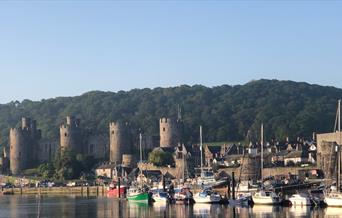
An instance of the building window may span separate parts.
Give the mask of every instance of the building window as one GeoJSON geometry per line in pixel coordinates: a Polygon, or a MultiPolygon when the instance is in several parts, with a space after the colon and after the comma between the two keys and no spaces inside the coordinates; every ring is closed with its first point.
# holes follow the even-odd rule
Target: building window
{"type": "Polygon", "coordinates": [[[67,133],[63,134],[66,136],[64,137],[67,137],[67,133]]]}
{"type": "Polygon", "coordinates": [[[21,152],[19,152],[19,157],[21,157],[21,152]]]}
{"type": "Polygon", "coordinates": [[[165,128],[163,128],[164,133],[165,132],[165,128]]]}
{"type": "Polygon", "coordinates": [[[112,134],[114,134],[114,130],[113,129],[112,134]]]}

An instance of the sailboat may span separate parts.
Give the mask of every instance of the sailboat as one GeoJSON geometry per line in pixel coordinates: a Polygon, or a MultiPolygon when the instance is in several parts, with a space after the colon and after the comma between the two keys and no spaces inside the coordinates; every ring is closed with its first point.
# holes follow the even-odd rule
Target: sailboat
{"type": "Polygon", "coordinates": [[[200,148],[201,166],[201,175],[197,180],[197,185],[203,186],[202,187],[202,188],[206,187],[207,188],[211,188],[222,184],[226,182],[224,181],[216,181],[214,174],[212,171],[204,171],[203,168],[203,151],[202,132],[202,126],[200,126],[200,148]]]}
{"type": "MultiPolygon", "coordinates": [[[[277,205],[281,203],[283,201],[282,200],[279,195],[277,195],[274,191],[268,190],[270,191],[260,190],[252,195],[252,197],[254,204],[271,205],[277,205]]],[[[263,156],[264,136],[264,127],[262,123],[261,125],[261,137],[260,142],[261,146],[260,161],[260,176],[262,182],[263,180],[263,172],[264,160],[263,156]]]]}
{"type": "Polygon", "coordinates": [[[198,178],[198,185],[202,185],[202,190],[198,193],[194,195],[194,201],[197,203],[219,203],[221,200],[221,196],[212,190],[212,186],[216,183],[216,181],[212,172],[203,172],[203,153],[202,132],[202,126],[200,126],[200,147],[201,155],[200,153],[201,159],[201,176],[202,177],[198,178]]]}
{"type": "MultiPolygon", "coordinates": [[[[139,180],[132,184],[129,189],[127,195],[127,197],[128,201],[135,202],[148,203],[152,202],[152,196],[150,192],[149,194],[149,190],[147,186],[143,184],[143,176],[141,169],[138,176],[139,180]]],[[[139,136],[140,154],[140,162],[142,162],[142,137],[141,132],[139,136]]]]}
{"type": "MultiPolygon", "coordinates": [[[[327,206],[332,207],[342,207],[342,194],[340,191],[340,174],[341,168],[340,163],[341,159],[340,154],[340,145],[335,146],[335,150],[337,154],[337,167],[336,186],[337,190],[326,194],[325,199],[327,206]]],[[[338,127],[337,129],[341,138],[341,100],[338,100],[338,107],[336,116],[338,123],[337,122],[338,127]]],[[[336,121],[335,123],[335,131],[336,129],[336,121]]]]}

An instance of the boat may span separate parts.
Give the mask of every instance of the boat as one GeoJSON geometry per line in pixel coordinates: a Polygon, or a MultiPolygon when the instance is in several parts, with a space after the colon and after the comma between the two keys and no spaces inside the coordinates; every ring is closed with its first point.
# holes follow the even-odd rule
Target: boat
{"type": "Polygon", "coordinates": [[[194,201],[192,191],[191,193],[190,188],[186,187],[179,189],[175,189],[175,194],[174,196],[176,205],[177,204],[191,204],[195,203],[194,201]]]}
{"type": "Polygon", "coordinates": [[[342,193],[336,192],[332,192],[328,194],[325,197],[325,203],[326,203],[328,207],[342,207],[342,193]]]}
{"type": "Polygon", "coordinates": [[[254,204],[275,205],[277,205],[281,204],[281,200],[280,196],[278,196],[275,192],[271,191],[259,191],[255,193],[254,192],[254,196],[253,194],[252,197],[254,204]]]}
{"type": "MultiPolygon", "coordinates": [[[[128,201],[146,203],[152,203],[153,201],[152,194],[153,193],[149,192],[149,188],[145,185],[144,184],[144,176],[140,169],[140,172],[138,176],[137,181],[133,182],[128,191],[127,196],[128,201]]],[[[139,136],[140,142],[140,162],[142,162],[142,150],[141,146],[142,142],[142,136],[140,132],[139,136]]]]}
{"type": "Polygon", "coordinates": [[[198,193],[194,195],[193,200],[194,198],[195,203],[220,203],[221,201],[221,196],[212,190],[207,188],[198,193]]]}
{"type": "Polygon", "coordinates": [[[252,201],[251,195],[243,194],[239,194],[236,199],[230,199],[228,200],[229,204],[229,205],[234,206],[247,206],[251,205],[252,201]]]}
{"type": "Polygon", "coordinates": [[[127,187],[125,186],[120,186],[120,188],[118,188],[115,186],[109,186],[109,189],[107,191],[107,196],[110,197],[114,197],[118,198],[120,195],[120,197],[124,197],[125,196],[127,187]]]}
{"type": "Polygon", "coordinates": [[[211,171],[204,171],[203,168],[203,152],[202,133],[202,126],[200,126],[200,159],[201,163],[200,167],[201,171],[200,177],[197,178],[197,185],[201,186],[202,188],[203,189],[207,187],[209,188],[214,187],[218,187],[223,185],[226,184],[227,181],[225,180],[221,180],[217,181],[214,176],[214,173],[211,171]]]}
{"type": "Polygon", "coordinates": [[[146,189],[134,186],[131,186],[129,190],[128,189],[127,197],[128,201],[131,201],[145,203],[151,203],[152,201],[152,197],[150,192],[146,189]]]}
{"type": "Polygon", "coordinates": [[[163,191],[158,190],[156,191],[152,191],[153,195],[153,199],[155,203],[166,203],[170,202],[170,197],[168,193],[163,191]]]}
{"type": "Polygon", "coordinates": [[[311,206],[313,202],[313,199],[307,194],[302,193],[300,194],[295,194],[290,197],[289,200],[293,206],[311,206]]]}

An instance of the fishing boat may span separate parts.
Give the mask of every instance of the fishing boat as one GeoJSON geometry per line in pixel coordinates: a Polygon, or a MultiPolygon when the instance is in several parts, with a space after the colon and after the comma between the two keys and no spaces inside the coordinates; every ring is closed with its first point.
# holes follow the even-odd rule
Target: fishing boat
{"type": "Polygon", "coordinates": [[[255,193],[254,192],[254,196],[253,194],[252,197],[254,204],[274,205],[279,205],[281,202],[281,198],[275,192],[271,191],[259,191],[255,193]]]}
{"type": "Polygon", "coordinates": [[[136,187],[130,187],[129,192],[128,190],[127,197],[128,201],[140,202],[145,203],[150,203],[151,201],[151,197],[149,192],[136,187]]]}
{"type": "Polygon", "coordinates": [[[313,200],[311,196],[307,194],[301,193],[299,194],[295,194],[290,197],[289,200],[293,206],[311,206],[313,202],[313,200]]]}
{"type": "MultiPolygon", "coordinates": [[[[153,202],[152,194],[153,193],[149,192],[149,188],[144,184],[143,185],[144,177],[140,169],[140,173],[139,174],[136,182],[133,182],[128,191],[127,196],[128,201],[145,203],[149,203],[153,202]]],[[[141,145],[142,141],[142,137],[141,132],[139,136],[140,142],[140,162],[142,162],[142,150],[141,145]]]]}
{"type": "Polygon", "coordinates": [[[120,188],[118,188],[115,186],[110,186],[107,192],[107,196],[110,197],[114,197],[118,198],[119,196],[121,197],[125,196],[126,190],[126,186],[120,186],[120,188]]]}
{"type": "Polygon", "coordinates": [[[196,194],[195,194],[193,198],[194,198],[195,203],[220,203],[221,201],[221,196],[212,190],[207,188],[196,194]]]}

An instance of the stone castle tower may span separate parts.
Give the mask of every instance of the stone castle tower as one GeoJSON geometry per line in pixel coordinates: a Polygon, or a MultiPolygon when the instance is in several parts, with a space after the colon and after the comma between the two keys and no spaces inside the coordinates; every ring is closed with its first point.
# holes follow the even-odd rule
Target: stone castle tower
{"type": "Polygon", "coordinates": [[[123,160],[123,154],[126,160],[127,159],[132,158],[131,154],[132,154],[133,144],[132,140],[130,127],[128,123],[122,124],[124,123],[118,122],[112,122],[109,124],[110,144],[110,162],[115,163],[121,164],[123,160]]]}
{"type": "Polygon", "coordinates": [[[181,144],[181,136],[182,122],[180,119],[174,120],[170,118],[161,118],[160,121],[160,147],[176,147],[180,142],[181,144]]]}
{"type": "Polygon", "coordinates": [[[36,121],[29,118],[23,117],[21,123],[21,127],[15,128],[11,128],[10,131],[9,142],[10,140],[10,169],[11,173],[15,175],[20,173],[23,170],[29,168],[33,166],[37,163],[38,159],[38,142],[41,138],[41,131],[37,129],[36,125],[36,121]]]}
{"type": "Polygon", "coordinates": [[[66,124],[61,124],[60,127],[60,144],[61,150],[69,149],[77,153],[83,153],[82,142],[82,130],[80,126],[80,120],[75,118],[71,116],[67,116],[66,120],[67,120],[66,124]]]}

